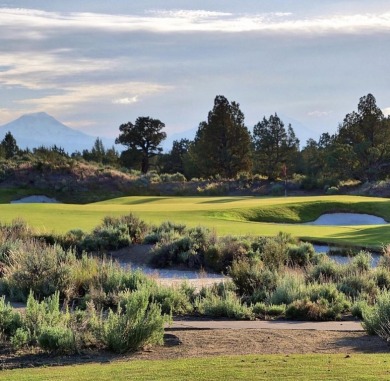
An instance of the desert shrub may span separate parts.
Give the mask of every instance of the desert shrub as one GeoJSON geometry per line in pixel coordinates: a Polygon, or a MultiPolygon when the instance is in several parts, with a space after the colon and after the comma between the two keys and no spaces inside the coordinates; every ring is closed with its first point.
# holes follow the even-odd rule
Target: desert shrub
{"type": "Polygon", "coordinates": [[[13,335],[10,340],[11,345],[14,350],[18,350],[28,345],[30,338],[29,332],[26,329],[22,328],[18,328],[13,335]]]}
{"type": "Polygon", "coordinates": [[[324,192],[328,195],[332,195],[339,194],[339,188],[335,186],[329,186],[331,187],[327,187],[326,191],[324,192]]]}
{"type": "Polygon", "coordinates": [[[383,246],[382,251],[382,255],[377,266],[380,267],[386,268],[390,270],[390,245],[385,245],[387,246],[383,246]]]}
{"type": "Polygon", "coordinates": [[[227,268],[235,261],[239,261],[251,257],[253,257],[250,242],[248,242],[243,238],[229,236],[218,238],[218,240],[214,244],[207,247],[204,254],[204,260],[206,267],[210,268],[218,272],[226,272],[227,268]]]}
{"type": "Polygon", "coordinates": [[[214,317],[221,317],[234,318],[240,320],[251,320],[255,317],[251,308],[242,303],[241,299],[233,292],[229,291],[224,292],[222,296],[209,291],[202,297],[200,297],[196,300],[195,305],[196,310],[199,314],[214,317]]]}
{"type": "Polygon", "coordinates": [[[68,288],[70,283],[70,270],[76,259],[73,251],[65,251],[58,245],[47,245],[41,242],[34,240],[28,240],[22,245],[11,251],[4,266],[4,276],[1,281],[2,285],[2,289],[14,299],[25,301],[31,289],[39,299],[51,295],[57,290],[64,290],[68,288]]]}
{"type": "Polygon", "coordinates": [[[363,311],[363,320],[362,324],[365,330],[370,334],[376,334],[381,337],[387,341],[389,341],[390,337],[390,292],[386,291],[379,295],[374,306],[365,308],[363,311]]]}
{"type": "Polygon", "coordinates": [[[372,257],[370,253],[364,251],[360,251],[359,253],[352,258],[350,262],[347,266],[347,269],[351,271],[352,272],[358,273],[365,272],[369,271],[371,269],[372,257]]]}
{"type": "Polygon", "coordinates": [[[350,304],[345,295],[338,290],[335,284],[331,283],[310,283],[303,289],[301,298],[294,301],[287,306],[286,313],[286,317],[294,319],[324,320],[333,319],[339,319],[342,313],[346,311],[350,308],[350,304]]]}
{"type": "Polygon", "coordinates": [[[179,287],[171,287],[161,286],[150,288],[151,296],[151,301],[153,301],[159,305],[163,314],[172,315],[182,315],[191,313],[193,310],[193,305],[191,302],[195,299],[194,296],[195,289],[187,286],[184,284],[179,287]]]}
{"type": "Polygon", "coordinates": [[[162,174],[160,176],[161,181],[166,183],[171,182],[180,182],[182,183],[187,181],[186,177],[181,173],[177,172],[178,173],[170,174],[166,174],[168,173],[162,174]]]}
{"type": "Polygon", "coordinates": [[[283,185],[279,183],[275,183],[277,184],[273,184],[270,190],[270,193],[275,196],[279,196],[283,194],[284,194],[285,189],[284,185],[283,185]]]}
{"type": "Polygon", "coordinates": [[[375,283],[380,289],[384,289],[389,290],[390,288],[390,269],[389,269],[385,267],[378,266],[375,270],[373,276],[374,274],[374,279],[375,283]]]}
{"type": "Polygon", "coordinates": [[[152,170],[143,176],[148,179],[150,183],[160,183],[161,181],[160,175],[154,170],[152,170]]]}
{"type": "Polygon", "coordinates": [[[297,245],[288,245],[288,260],[291,265],[300,266],[306,266],[310,264],[315,255],[315,251],[313,245],[310,243],[305,242],[297,245]]]}
{"type": "MultiPolygon", "coordinates": [[[[197,189],[197,193],[201,195],[212,196],[221,196],[226,194],[227,193],[229,189],[229,185],[223,182],[210,182],[212,183],[208,183],[202,187],[203,186],[198,186],[197,189]]],[[[215,176],[218,177],[218,175],[215,176]]]]}
{"type": "Polygon", "coordinates": [[[264,267],[261,261],[240,260],[242,261],[234,261],[229,271],[229,273],[240,295],[251,296],[256,293],[258,297],[264,298],[267,293],[275,289],[278,277],[276,272],[264,267]],[[263,294],[263,296],[259,296],[259,294],[263,294]]]}
{"type": "Polygon", "coordinates": [[[350,275],[344,277],[340,281],[338,286],[339,290],[348,296],[352,298],[356,298],[362,293],[366,294],[372,298],[378,293],[378,289],[375,283],[374,279],[364,275],[350,275]]]}
{"type": "Polygon", "coordinates": [[[166,221],[157,226],[152,227],[149,232],[144,238],[143,243],[154,244],[162,240],[167,241],[171,241],[185,234],[186,230],[187,230],[186,225],[182,224],[174,223],[170,221],[166,221]]]}
{"type": "Polygon", "coordinates": [[[339,279],[342,267],[333,260],[327,259],[322,261],[316,265],[312,267],[308,273],[308,278],[310,281],[333,282],[337,281],[339,279]]]}
{"type": "Polygon", "coordinates": [[[4,334],[7,337],[14,335],[17,330],[21,327],[22,321],[20,313],[16,312],[9,303],[5,303],[5,298],[4,296],[0,298],[0,332],[4,334]]]}
{"type": "Polygon", "coordinates": [[[258,317],[262,319],[266,319],[285,316],[284,315],[286,310],[286,305],[282,304],[283,305],[268,305],[264,303],[256,303],[252,308],[254,314],[258,317]]]}
{"type": "Polygon", "coordinates": [[[291,304],[294,300],[301,299],[305,295],[306,291],[306,286],[303,274],[295,273],[288,273],[283,276],[280,276],[275,289],[270,296],[269,300],[271,304],[278,305],[291,304]]]}
{"type": "Polygon", "coordinates": [[[67,319],[69,315],[66,316],[62,314],[59,308],[59,293],[57,292],[51,296],[43,299],[41,302],[34,298],[34,294],[30,292],[28,299],[23,321],[23,326],[30,334],[32,340],[37,340],[45,327],[53,327],[59,325],[62,321],[67,319]]]}
{"type": "Polygon", "coordinates": [[[48,351],[53,352],[61,353],[74,352],[76,349],[75,337],[73,332],[70,328],[59,326],[47,326],[42,329],[42,331],[38,337],[38,342],[41,348],[48,351]]]}
{"type": "Polygon", "coordinates": [[[80,301],[80,307],[91,301],[99,308],[116,307],[119,301],[119,293],[128,290],[132,291],[138,289],[142,286],[151,286],[156,283],[140,270],[133,271],[129,269],[122,269],[119,264],[110,260],[103,260],[84,254],[78,262],[78,266],[72,267],[71,280],[72,278],[72,289],[69,290],[68,299],[72,299],[83,298],[80,301]]]}
{"type": "Polygon", "coordinates": [[[89,234],[84,237],[80,245],[83,250],[90,251],[96,251],[113,250],[128,246],[133,244],[142,242],[149,229],[148,225],[137,217],[130,213],[130,214],[119,217],[112,217],[108,216],[104,218],[102,224],[98,226],[89,234]]]}
{"type": "Polygon", "coordinates": [[[280,269],[284,265],[285,265],[288,259],[288,247],[290,243],[294,243],[292,237],[288,234],[280,232],[276,237],[266,238],[260,253],[261,258],[263,261],[265,266],[269,267],[271,269],[280,269]]]}
{"type": "Polygon", "coordinates": [[[290,304],[286,309],[286,317],[291,319],[316,320],[314,321],[323,320],[333,320],[341,318],[341,314],[344,310],[343,305],[339,303],[333,303],[324,298],[317,299],[316,301],[312,301],[308,298],[303,298],[305,299],[297,300],[290,304]]]}
{"type": "Polygon", "coordinates": [[[369,308],[368,305],[367,301],[363,300],[356,300],[351,307],[351,315],[355,317],[362,320],[363,318],[363,314],[364,314],[366,309],[369,308]]]}
{"type": "Polygon", "coordinates": [[[171,266],[175,264],[184,264],[188,267],[193,268],[200,268],[204,266],[204,254],[208,246],[215,241],[215,234],[206,228],[199,227],[187,229],[181,233],[175,231],[172,238],[172,235],[162,237],[160,241],[156,244],[153,250],[154,255],[151,262],[157,267],[164,267],[171,266]]]}
{"type": "Polygon", "coordinates": [[[4,239],[6,241],[11,241],[22,240],[34,237],[34,232],[23,219],[14,219],[10,224],[4,223],[6,224],[0,224],[0,234],[4,239]]]}
{"type": "Polygon", "coordinates": [[[124,303],[124,307],[119,305],[117,311],[110,310],[106,319],[102,322],[101,331],[101,336],[103,341],[111,351],[122,353],[130,351],[134,351],[146,344],[161,344],[163,340],[165,318],[161,313],[161,308],[155,303],[149,303],[150,293],[145,289],[129,293],[124,303]]]}

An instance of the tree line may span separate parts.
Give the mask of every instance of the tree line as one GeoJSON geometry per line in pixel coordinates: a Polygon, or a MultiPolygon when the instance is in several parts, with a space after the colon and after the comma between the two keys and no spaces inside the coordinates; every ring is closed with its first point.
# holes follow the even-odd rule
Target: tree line
{"type": "MultiPolygon", "coordinates": [[[[72,153],[70,157],[121,167],[136,169],[146,174],[151,168],[161,173],[182,173],[188,178],[208,178],[212,177],[235,178],[241,173],[262,175],[272,180],[295,173],[305,175],[307,187],[315,187],[322,181],[352,179],[371,181],[383,179],[388,176],[390,165],[390,117],[386,117],[376,103],[376,99],[371,93],[360,98],[356,111],[347,114],[335,134],[323,133],[318,140],[309,139],[302,150],[291,124],[286,126],[276,113],[259,121],[251,132],[245,124],[245,118],[239,104],[221,95],[215,97],[214,104],[205,121],[200,122],[194,140],[184,139],[174,141],[171,150],[167,153],[162,152],[161,144],[166,137],[165,124],[158,119],[147,117],[138,117],[134,123],[129,122],[119,125],[119,135],[115,142],[127,148],[119,154],[114,147],[106,149],[98,137],[92,149],[72,153]]],[[[8,159],[20,153],[15,140],[9,132],[0,143],[0,156],[8,159]]],[[[56,154],[68,155],[60,148],[52,147],[56,154]]],[[[33,149],[34,153],[42,153],[46,148],[33,149]]]]}

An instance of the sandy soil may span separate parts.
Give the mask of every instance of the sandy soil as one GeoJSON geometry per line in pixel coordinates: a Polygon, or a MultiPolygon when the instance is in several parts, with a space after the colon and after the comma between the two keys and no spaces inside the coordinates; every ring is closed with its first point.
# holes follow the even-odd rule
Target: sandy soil
{"type": "Polygon", "coordinates": [[[373,225],[388,224],[383,218],[372,215],[367,214],[349,213],[327,213],[320,216],[317,220],[311,222],[305,223],[308,225],[315,225],[338,226],[348,226],[369,225],[373,225]]]}
{"type": "Polygon", "coordinates": [[[167,329],[164,338],[164,345],[146,348],[134,354],[118,355],[103,351],[85,351],[81,354],[65,356],[48,355],[36,349],[30,352],[11,352],[5,347],[0,348],[0,369],[6,369],[28,367],[83,364],[88,363],[105,363],[115,361],[130,361],[135,359],[148,360],[157,360],[216,356],[220,355],[271,354],[286,354],[284,355],[319,353],[327,354],[334,353],[350,354],[359,353],[388,353],[390,348],[387,343],[376,336],[369,336],[363,332],[340,332],[318,331],[245,329],[241,330],[177,330],[167,329]]]}

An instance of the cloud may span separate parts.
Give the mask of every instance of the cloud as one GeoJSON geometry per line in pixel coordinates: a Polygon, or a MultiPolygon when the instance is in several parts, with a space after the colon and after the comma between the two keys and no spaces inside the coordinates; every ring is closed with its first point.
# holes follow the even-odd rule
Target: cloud
{"type": "Polygon", "coordinates": [[[382,109],[383,114],[386,116],[390,116],[390,107],[389,107],[382,109]]]}
{"type": "Polygon", "coordinates": [[[30,99],[25,99],[17,102],[20,104],[36,106],[39,109],[43,109],[49,112],[53,109],[56,110],[63,110],[72,108],[86,102],[98,104],[103,103],[103,104],[112,103],[111,99],[117,99],[121,101],[117,104],[125,104],[125,99],[130,101],[128,104],[132,103],[141,95],[147,96],[172,90],[172,86],[166,86],[152,83],[136,82],[128,82],[124,83],[108,83],[92,84],[76,86],[72,86],[63,88],[63,93],[30,99]],[[136,94],[123,98],[122,94],[136,94]]]}
{"type": "Polygon", "coordinates": [[[45,38],[45,29],[60,31],[64,29],[79,29],[102,30],[117,32],[149,31],[154,32],[222,32],[226,33],[239,32],[309,33],[355,33],[359,34],[371,31],[390,31],[390,12],[353,14],[334,14],[315,18],[302,17],[286,12],[265,13],[251,14],[246,13],[214,12],[203,10],[153,10],[140,15],[121,15],[97,13],[75,12],[52,12],[30,9],[0,8],[0,24],[7,35],[11,38],[15,28],[29,26],[28,30],[19,29],[17,33],[24,33],[25,37],[35,39],[45,38]],[[10,27],[8,35],[6,29],[10,27]]]}
{"type": "Polygon", "coordinates": [[[313,117],[320,118],[328,116],[332,114],[334,112],[330,111],[322,111],[317,110],[309,112],[308,111],[307,115],[313,117]]]}
{"type": "Polygon", "coordinates": [[[113,100],[112,103],[114,104],[125,105],[132,104],[138,102],[138,95],[132,97],[131,98],[127,97],[113,100]]]}

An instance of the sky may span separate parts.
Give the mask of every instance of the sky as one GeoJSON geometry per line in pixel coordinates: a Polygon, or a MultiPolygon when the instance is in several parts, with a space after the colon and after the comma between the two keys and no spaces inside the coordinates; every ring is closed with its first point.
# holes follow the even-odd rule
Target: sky
{"type": "Polygon", "coordinates": [[[386,114],[390,112],[390,2],[386,0],[327,0],[323,1],[303,0],[247,0],[237,1],[221,0],[176,0],[152,1],[94,0],[8,1],[0,0],[0,126],[24,114],[43,111],[69,126],[95,136],[116,138],[120,124],[135,120],[138,116],[149,116],[165,123],[168,136],[178,136],[188,131],[195,131],[201,121],[206,120],[216,95],[223,95],[230,101],[238,102],[250,130],[258,122],[276,112],[286,125],[290,122],[303,147],[308,138],[318,139],[323,132],[335,133],[346,114],[357,109],[359,98],[371,92],[376,98],[377,104],[386,114]]]}

